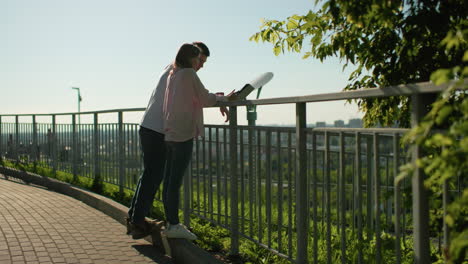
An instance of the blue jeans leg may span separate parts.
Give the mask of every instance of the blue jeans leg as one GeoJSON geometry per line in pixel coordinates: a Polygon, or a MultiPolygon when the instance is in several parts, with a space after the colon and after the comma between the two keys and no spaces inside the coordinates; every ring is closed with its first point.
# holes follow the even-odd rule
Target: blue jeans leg
{"type": "Polygon", "coordinates": [[[181,187],[184,174],[188,166],[192,156],[193,143],[193,139],[183,142],[166,142],[167,156],[166,170],[164,179],[163,194],[163,199],[166,219],[169,223],[174,225],[179,223],[178,211],[179,207],[180,187],[181,187]]]}
{"type": "Polygon", "coordinates": [[[166,151],[164,139],[164,135],[141,126],[139,132],[143,156],[144,170],[140,178],[128,213],[130,218],[133,223],[140,223],[144,221],[145,216],[147,216],[152,205],[155,194],[161,183],[164,176],[164,172],[166,160],[166,151]]]}

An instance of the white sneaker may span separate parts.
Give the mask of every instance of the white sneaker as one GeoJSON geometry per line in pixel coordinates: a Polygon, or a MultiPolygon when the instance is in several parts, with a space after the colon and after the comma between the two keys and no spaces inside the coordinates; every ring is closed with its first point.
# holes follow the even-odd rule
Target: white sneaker
{"type": "Polygon", "coordinates": [[[168,238],[182,238],[190,240],[196,240],[197,238],[197,236],[191,232],[183,225],[179,223],[180,224],[172,225],[169,224],[163,232],[168,238]]]}

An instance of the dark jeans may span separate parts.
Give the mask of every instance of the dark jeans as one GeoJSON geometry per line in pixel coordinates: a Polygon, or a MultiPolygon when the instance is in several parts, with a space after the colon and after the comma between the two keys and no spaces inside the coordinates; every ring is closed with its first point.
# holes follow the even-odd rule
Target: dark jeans
{"type": "Polygon", "coordinates": [[[182,184],[184,174],[188,166],[192,156],[193,143],[193,139],[183,142],[166,142],[166,151],[167,159],[163,190],[163,199],[166,219],[169,223],[174,225],[179,223],[178,211],[179,207],[180,188],[182,184]]]}
{"type": "Polygon", "coordinates": [[[152,205],[155,194],[163,179],[166,160],[166,148],[163,134],[154,131],[140,126],[139,133],[143,156],[144,170],[138,182],[136,190],[132,200],[130,208],[128,213],[131,221],[134,223],[143,223],[145,216],[147,216],[152,205]]]}

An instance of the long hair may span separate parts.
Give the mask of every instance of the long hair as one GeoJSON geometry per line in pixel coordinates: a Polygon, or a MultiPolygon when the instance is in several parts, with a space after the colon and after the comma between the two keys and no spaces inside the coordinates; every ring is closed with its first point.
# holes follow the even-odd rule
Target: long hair
{"type": "Polygon", "coordinates": [[[191,60],[196,57],[200,55],[201,51],[198,47],[192,44],[186,43],[180,47],[175,59],[174,64],[174,68],[192,68],[192,64],[191,60]]]}

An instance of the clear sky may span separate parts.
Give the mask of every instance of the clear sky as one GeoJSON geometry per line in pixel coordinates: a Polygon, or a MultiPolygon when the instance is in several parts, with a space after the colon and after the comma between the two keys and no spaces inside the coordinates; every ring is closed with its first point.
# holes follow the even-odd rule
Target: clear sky
{"type": "MultiPolygon", "coordinates": [[[[260,98],[296,96],[340,91],[345,86],[350,69],[343,72],[341,63],[336,59],[321,62],[311,58],[304,60],[300,54],[286,53],[277,57],[273,54],[271,44],[250,42],[249,37],[260,30],[261,18],[282,20],[294,14],[304,14],[314,7],[314,0],[241,0],[233,1],[211,0],[190,1],[124,0],[0,0],[0,114],[33,113],[52,113],[77,111],[77,92],[70,87],[80,87],[82,96],[81,111],[87,111],[122,108],[145,107],[162,69],[173,60],[180,45],[186,42],[203,41],[210,47],[211,54],[204,68],[197,73],[210,92],[229,92],[234,89],[239,89],[247,82],[264,72],[273,72],[275,76],[271,82],[264,87],[260,98]]],[[[342,102],[308,104],[308,122],[344,120],[361,116],[356,107],[342,102]]],[[[294,105],[279,106],[264,106],[258,108],[258,124],[293,124],[295,119],[294,105]]],[[[223,120],[216,109],[205,110],[205,123],[222,123],[223,120]]],[[[238,120],[245,124],[245,111],[240,109],[238,120]]],[[[138,117],[132,116],[130,121],[139,122],[138,117]]]]}

